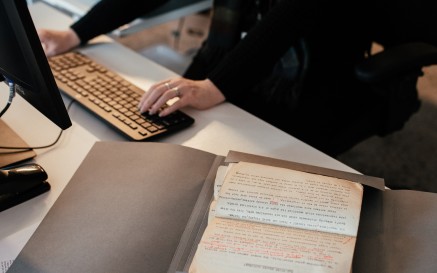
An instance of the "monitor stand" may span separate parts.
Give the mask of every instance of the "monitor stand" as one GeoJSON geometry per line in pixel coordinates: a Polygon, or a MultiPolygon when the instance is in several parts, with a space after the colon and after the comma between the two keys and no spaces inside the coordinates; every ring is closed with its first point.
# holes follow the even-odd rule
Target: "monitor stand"
{"type": "MultiPolygon", "coordinates": [[[[0,168],[32,158],[36,156],[36,153],[32,150],[17,150],[1,149],[0,147],[0,168]]],[[[15,147],[29,147],[27,143],[13,131],[13,129],[8,126],[4,121],[0,119],[0,146],[15,147]]]]}

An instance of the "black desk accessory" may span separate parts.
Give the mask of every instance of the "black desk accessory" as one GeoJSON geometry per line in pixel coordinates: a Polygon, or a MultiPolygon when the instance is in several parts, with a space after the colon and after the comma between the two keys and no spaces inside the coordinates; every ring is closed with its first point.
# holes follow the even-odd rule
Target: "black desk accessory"
{"type": "Polygon", "coordinates": [[[37,164],[26,164],[8,168],[0,169],[0,211],[4,210],[28,200],[41,194],[49,190],[51,185],[46,181],[48,177],[47,174],[43,168],[37,164]]]}

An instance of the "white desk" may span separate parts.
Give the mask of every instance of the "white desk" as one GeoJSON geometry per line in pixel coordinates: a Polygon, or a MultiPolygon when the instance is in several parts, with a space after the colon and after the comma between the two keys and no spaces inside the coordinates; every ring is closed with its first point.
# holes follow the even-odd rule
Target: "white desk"
{"type": "MultiPolygon", "coordinates": [[[[225,156],[229,150],[235,150],[347,171],[355,171],[350,168],[253,116],[229,103],[225,103],[206,111],[198,111],[191,109],[183,109],[197,121],[189,128],[159,141],[179,144],[225,156]]],[[[93,144],[99,140],[108,140],[125,141],[125,139],[95,117],[75,104],[69,112],[74,125],[66,130],[59,144],[52,148],[37,152],[36,162],[42,165],[47,171],[52,189],[43,195],[0,213],[0,273],[3,263],[15,259],[18,254],[55,201],[93,144]]],[[[146,89],[154,82],[174,75],[174,73],[152,62],[105,37],[98,37],[97,42],[83,50],[97,61],[113,69],[140,86],[146,89]]],[[[4,116],[4,120],[31,145],[45,144],[55,138],[59,130],[20,97],[16,97],[11,107],[4,116]]],[[[63,28],[71,22],[71,18],[41,3],[30,6],[36,27],[63,28]]],[[[7,86],[2,84],[0,88],[0,101],[6,101],[7,86]]]]}

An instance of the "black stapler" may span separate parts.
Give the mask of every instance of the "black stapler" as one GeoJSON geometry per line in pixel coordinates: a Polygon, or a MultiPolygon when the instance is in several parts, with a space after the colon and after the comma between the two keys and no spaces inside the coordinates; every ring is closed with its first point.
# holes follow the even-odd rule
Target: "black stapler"
{"type": "Polygon", "coordinates": [[[0,211],[2,211],[32,198],[49,190],[51,185],[46,181],[48,176],[44,169],[40,165],[32,163],[4,169],[0,169],[0,211]]]}

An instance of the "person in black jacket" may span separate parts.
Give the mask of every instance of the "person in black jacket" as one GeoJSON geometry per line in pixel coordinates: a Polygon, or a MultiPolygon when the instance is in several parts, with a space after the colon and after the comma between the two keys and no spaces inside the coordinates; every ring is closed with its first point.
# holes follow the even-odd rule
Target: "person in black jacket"
{"type": "MultiPolygon", "coordinates": [[[[227,100],[329,155],[335,156],[349,149],[361,141],[379,132],[392,98],[381,96],[372,91],[373,87],[358,80],[355,75],[355,66],[365,59],[375,41],[388,48],[406,42],[421,41],[437,45],[437,1],[428,0],[342,1],[308,0],[248,1],[215,1],[214,14],[209,37],[182,78],[171,79],[155,84],[143,97],[139,105],[140,111],[158,112],[163,103],[176,96],[180,98],[177,102],[159,113],[163,116],[181,107],[190,106],[200,109],[207,109],[227,100]]],[[[401,115],[407,118],[418,108],[412,107],[401,115]]]]}
{"type": "Polygon", "coordinates": [[[340,130],[349,123],[353,123],[360,113],[360,108],[371,107],[372,99],[363,88],[358,88],[353,73],[353,66],[364,59],[366,50],[370,48],[371,38],[366,31],[368,19],[363,20],[369,13],[372,5],[362,5],[348,1],[304,0],[260,1],[260,5],[256,6],[256,1],[239,1],[241,6],[236,6],[235,1],[219,1],[215,2],[210,33],[205,43],[182,78],[169,79],[153,85],[143,97],[139,105],[140,111],[158,112],[163,103],[177,96],[179,100],[158,114],[165,115],[182,107],[189,106],[199,109],[207,109],[226,101],[230,102],[328,154],[335,155],[347,149],[331,144],[340,130]],[[354,31],[349,30],[351,25],[355,27],[354,31]]]}
{"type": "MultiPolygon", "coordinates": [[[[372,129],[363,129],[350,139],[346,136],[357,122],[367,119],[366,110],[370,108],[384,108],[388,102],[369,92],[369,86],[359,82],[354,75],[354,66],[366,57],[373,41],[380,39],[384,45],[393,45],[401,41],[412,40],[422,37],[422,33],[409,34],[399,30],[396,22],[403,20],[401,8],[394,8],[390,5],[409,7],[411,3],[407,0],[366,1],[290,0],[215,0],[211,25],[208,37],[183,76],[156,83],[144,95],[139,105],[139,111],[166,115],[187,105],[199,109],[208,109],[228,100],[234,104],[330,155],[337,155],[372,134],[372,129]],[[173,97],[180,97],[175,103],[161,111],[161,106],[173,97]],[[337,144],[340,138],[346,139],[347,143],[343,145],[337,144]]],[[[84,35],[85,20],[72,26],[82,44],[93,35],[84,35]]],[[[435,10],[436,3],[429,0],[414,1],[421,11],[425,5],[435,10]]],[[[136,11],[130,6],[122,12],[130,15],[124,18],[133,18],[136,11]]],[[[424,26],[419,31],[429,34],[431,26],[424,26]]],[[[89,33],[98,34],[88,29],[89,33]]]]}

